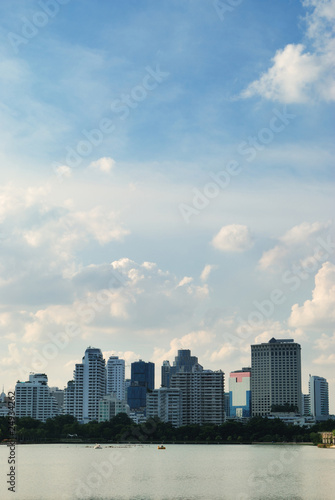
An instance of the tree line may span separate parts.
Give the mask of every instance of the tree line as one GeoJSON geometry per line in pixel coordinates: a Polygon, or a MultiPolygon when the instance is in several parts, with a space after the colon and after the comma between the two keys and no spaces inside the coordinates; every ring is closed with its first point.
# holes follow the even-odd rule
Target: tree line
{"type": "MultiPolygon", "coordinates": [[[[335,422],[330,420],[317,424],[309,429],[291,424],[287,424],[279,419],[271,419],[259,417],[252,418],[245,422],[233,421],[228,421],[221,425],[206,424],[202,425],[189,425],[175,428],[169,423],[162,422],[157,418],[150,419],[142,424],[135,424],[125,413],[121,413],[109,421],[99,423],[95,421],[80,425],[74,416],[62,415],[48,419],[44,422],[29,417],[17,418],[15,425],[15,437],[17,442],[24,443],[82,442],[87,443],[95,442],[114,443],[126,442],[139,443],[149,443],[153,442],[166,443],[217,443],[288,442],[311,442],[315,444],[321,441],[319,431],[332,431],[335,426],[335,422]]],[[[0,417],[0,441],[11,440],[9,421],[8,417],[0,417]]]]}

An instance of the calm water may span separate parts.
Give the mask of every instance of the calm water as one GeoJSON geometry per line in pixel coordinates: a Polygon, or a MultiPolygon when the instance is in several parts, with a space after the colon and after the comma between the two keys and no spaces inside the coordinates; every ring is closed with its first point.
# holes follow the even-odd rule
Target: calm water
{"type": "Polygon", "coordinates": [[[225,499],[230,500],[334,500],[335,449],[319,449],[311,446],[239,445],[168,445],[166,450],[157,450],[157,445],[122,447],[103,445],[103,450],[96,450],[86,445],[17,445],[17,490],[15,494],[8,492],[6,483],[8,448],[0,445],[0,499],[31,500],[87,499],[102,500],[184,500],[188,499],[207,500],[225,499]]]}

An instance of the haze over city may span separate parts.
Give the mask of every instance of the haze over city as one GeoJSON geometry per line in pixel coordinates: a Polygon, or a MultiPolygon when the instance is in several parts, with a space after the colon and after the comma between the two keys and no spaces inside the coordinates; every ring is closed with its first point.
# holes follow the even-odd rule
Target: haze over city
{"type": "Polygon", "coordinates": [[[191,349],[205,368],[229,372],[250,365],[250,345],[276,338],[293,339],[302,346],[302,392],[307,392],[308,374],[324,377],[329,381],[330,413],[335,413],[335,304],[333,135],[334,76],[333,71],[335,1],[242,1],[223,9],[224,2],[171,0],[134,2],[125,10],[121,2],[59,1],[55,10],[43,10],[38,2],[14,0],[0,5],[1,23],[0,122],[1,126],[0,245],[0,381],[8,392],[18,380],[27,380],[30,371],[47,373],[50,386],[64,387],[88,345],[101,348],[105,358],[115,353],[129,365],[139,358],[156,363],[156,387],[160,387],[160,367],[164,359],[173,360],[178,349],[191,349]]]}

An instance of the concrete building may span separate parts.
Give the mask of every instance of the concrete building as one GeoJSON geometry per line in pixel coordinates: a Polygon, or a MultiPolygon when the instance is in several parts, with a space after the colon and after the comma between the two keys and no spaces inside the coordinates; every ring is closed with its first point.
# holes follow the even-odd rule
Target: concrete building
{"type": "Polygon", "coordinates": [[[251,368],[242,368],[242,370],[235,371],[230,373],[229,384],[229,417],[244,418],[251,417],[251,368]]]}
{"type": "Polygon", "coordinates": [[[15,389],[15,414],[17,418],[30,417],[44,422],[49,418],[53,418],[59,414],[58,406],[56,400],[51,394],[50,389],[48,386],[48,379],[46,374],[32,374],[29,375],[29,381],[23,382],[17,382],[15,389]]]}
{"type": "Polygon", "coordinates": [[[181,390],[182,405],[182,425],[212,423],[220,426],[224,421],[224,374],[221,370],[219,371],[204,370],[200,365],[195,365],[192,372],[180,372],[176,373],[171,377],[170,388],[181,390]]]}
{"type": "Polygon", "coordinates": [[[72,380],[67,383],[67,387],[64,390],[64,414],[68,414],[74,416],[75,414],[74,406],[75,392],[75,384],[74,380],[72,380]]]}
{"type": "Polygon", "coordinates": [[[106,390],[107,394],[116,394],[118,399],[121,401],[125,400],[125,360],[117,358],[119,357],[114,355],[109,357],[106,367],[107,383],[107,388],[106,390]]]}
{"type": "Polygon", "coordinates": [[[308,394],[302,394],[302,414],[305,416],[310,416],[311,414],[310,399],[310,395],[308,394]]]}
{"type": "Polygon", "coordinates": [[[267,343],[256,344],[251,346],[251,357],[252,361],[251,372],[252,416],[265,416],[270,414],[273,405],[283,405],[288,404],[296,407],[301,415],[302,409],[301,374],[301,346],[290,339],[272,339],[267,343]]]}
{"type": "Polygon", "coordinates": [[[170,387],[171,377],[175,374],[181,372],[192,372],[194,366],[199,365],[202,370],[202,366],[198,362],[198,358],[195,356],[191,356],[191,351],[187,349],[178,350],[178,355],[176,356],[172,367],[169,362],[164,360],[161,373],[162,374],[161,383],[162,387],[170,387]]]}
{"type": "Polygon", "coordinates": [[[59,415],[64,413],[64,390],[62,390],[57,387],[51,387],[50,390],[51,395],[54,397],[57,403],[59,415]]]}
{"type": "Polygon", "coordinates": [[[328,383],[326,379],[322,377],[309,375],[309,390],[310,408],[311,414],[316,420],[320,417],[327,416],[329,415],[329,400],[328,383]]]}
{"type": "Polygon", "coordinates": [[[125,400],[120,401],[116,394],[108,394],[102,398],[99,402],[99,412],[98,421],[100,422],[109,421],[113,418],[120,413],[126,413],[129,417],[130,410],[129,406],[125,400]]]}
{"type": "Polygon", "coordinates": [[[181,405],[182,401],[180,389],[175,389],[164,387],[147,393],[146,414],[147,418],[159,417],[162,422],[169,422],[175,427],[179,427],[182,422],[182,407],[181,405]]]}
{"type": "Polygon", "coordinates": [[[69,382],[65,391],[65,401],[66,413],[70,414],[76,417],[79,422],[86,423],[94,420],[98,420],[99,412],[99,402],[106,394],[106,378],[105,361],[103,358],[101,350],[96,348],[88,347],[85,352],[82,362],[75,365],[73,385],[69,382]]]}

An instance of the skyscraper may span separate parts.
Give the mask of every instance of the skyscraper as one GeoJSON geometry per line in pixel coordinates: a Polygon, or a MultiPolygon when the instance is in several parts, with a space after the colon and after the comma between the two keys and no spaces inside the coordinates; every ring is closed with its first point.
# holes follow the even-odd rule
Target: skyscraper
{"type": "Polygon", "coordinates": [[[326,379],[318,376],[313,376],[309,375],[309,394],[311,415],[316,418],[329,415],[329,402],[328,383],[326,379]]]}
{"type": "Polygon", "coordinates": [[[242,370],[235,371],[230,373],[229,386],[229,413],[230,417],[235,417],[239,418],[251,416],[251,368],[242,368],[242,370]]]}
{"type": "Polygon", "coordinates": [[[251,383],[252,405],[252,416],[264,416],[269,414],[273,405],[277,405],[281,406],[288,404],[297,408],[300,414],[302,409],[301,374],[301,346],[290,339],[289,340],[272,338],[268,343],[255,344],[251,346],[252,372],[251,383]]]}
{"type": "Polygon", "coordinates": [[[161,370],[161,383],[162,387],[170,387],[170,382],[173,375],[180,372],[192,372],[193,367],[199,365],[197,356],[191,356],[191,351],[188,349],[182,349],[178,351],[178,355],[176,356],[172,367],[169,361],[164,361],[161,370]]]}
{"type": "Polygon", "coordinates": [[[220,371],[203,370],[201,365],[193,366],[192,372],[181,372],[175,373],[171,378],[170,389],[180,389],[181,393],[182,419],[182,425],[211,423],[217,425],[221,425],[224,421],[224,372],[220,371]]]}
{"type": "Polygon", "coordinates": [[[113,355],[109,357],[106,368],[107,380],[107,395],[112,393],[116,394],[117,398],[121,401],[125,399],[125,361],[113,355]]]}
{"type": "Polygon", "coordinates": [[[127,402],[131,409],[146,408],[146,395],[148,391],[154,390],[154,363],[146,362],[140,360],[131,364],[131,384],[127,390],[127,402]]]}
{"type": "Polygon", "coordinates": [[[96,348],[88,347],[85,352],[82,362],[75,365],[73,384],[69,382],[65,391],[65,412],[74,415],[79,422],[86,423],[93,420],[98,420],[99,410],[99,402],[106,393],[106,382],[105,361],[103,358],[101,350],[96,348]]]}

